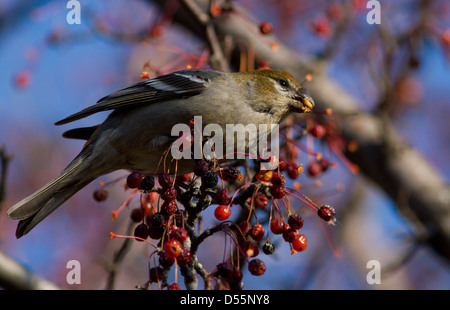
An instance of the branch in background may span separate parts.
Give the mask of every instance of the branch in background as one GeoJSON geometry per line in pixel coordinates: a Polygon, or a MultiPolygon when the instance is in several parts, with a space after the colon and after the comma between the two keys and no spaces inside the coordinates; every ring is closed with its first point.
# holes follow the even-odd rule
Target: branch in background
{"type": "Polygon", "coordinates": [[[61,289],[54,284],[34,274],[23,266],[18,263],[4,254],[0,252],[0,286],[5,289],[24,290],[54,290],[61,289]]]}
{"type": "Polygon", "coordinates": [[[8,165],[12,157],[11,155],[7,154],[5,146],[1,146],[3,147],[0,147],[0,212],[2,209],[3,201],[5,200],[6,184],[7,171],[8,165]]]}
{"type": "MultiPolygon", "coordinates": [[[[271,67],[289,71],[300,81],[308,74],[312,74],[313,79],[308,85],[308,89],[317,104],[317,110],[332,109],[334,114],[341,115],[340,123],[343,139],[357,143],[359,149],[347,154],[348,158],[359,167],[361,172],[383,189],[394,201],[398,202],[399,193],[407,193],[406,204],[428,230],[428,244],[443,257],[450,261],[450,189],[442,177],[421,154],[407,144],[405,140],[396,132],[390,120],[382,114],[369,114],[359,110],[357,100],[327,75],[325,62],[319,59],[304,59],[273,35],[263,37],[259,34],[258,25],[237,5],[233,3],[233,9],[211,20],[219,36],[231,37],[236,44],[235,54],[239,54],[238,45],[253,49],[258,58],[267,61],[271,67]]],[[[199,31],[202,27],[198,20],[192,17],[191,13],[181,8],[174,16],[174,21],[181,24],[206,41],[205,31],[199,31]]],[[[197,5],[205,12],[209,11],[209,0],[196,0],[197,5]]],[[[161,6],[166,1],[158,0],[146,0],[161,6]]],[[[233,65],[239,69],[238,59],[233,65]]]]}

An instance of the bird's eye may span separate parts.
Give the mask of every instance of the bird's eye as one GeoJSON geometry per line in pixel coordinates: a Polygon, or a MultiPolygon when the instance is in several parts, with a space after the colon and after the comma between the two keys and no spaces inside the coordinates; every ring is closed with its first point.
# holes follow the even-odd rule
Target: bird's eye
{"type": "Polygon", "coordinates": [[[288,87],[288,82],[286,80],[282,79],[280,79],[279,81],[278,79],[278,83],[282,86],[284,87],[288,87]]]}

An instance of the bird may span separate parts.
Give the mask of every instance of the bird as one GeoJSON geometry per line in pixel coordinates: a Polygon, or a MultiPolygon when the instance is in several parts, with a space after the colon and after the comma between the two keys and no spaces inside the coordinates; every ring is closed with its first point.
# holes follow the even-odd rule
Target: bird
{"type": "MultiPolygon", "coordinates": [[[[175,124],[187,124],[196,116],[201,116],[203,124],[216,124],[225,128],[226,124],[279,124],[290,112],[305,113],[311,112],[315,105],[313,100],[299,83],[289,72],[275,69],[260,69],[242,72],[227,72],[211,69],[185,69],[158,76],[154,78],[141,81],[103,97],[94,104],[55,123],[59,126],[73,122],[99,112],[111,111],[102,123],[94,126],[71,129],[63,133],[64,138],[87,140],[81,151],[60,174],[35,192],[12,206],[7,212],[8,217],[14,220],[19,220],[16,231],[16,238],[21,238],[76,193],[97,178],[112,172],[123,169],[148,174],[162,173],[165,167],[161,163],[161,159],[174,140],[171,130],[175,124]]],[[[192,172],[194,161],[187,159],[177,160],[177,173],[182,174],[192,172]]]]}

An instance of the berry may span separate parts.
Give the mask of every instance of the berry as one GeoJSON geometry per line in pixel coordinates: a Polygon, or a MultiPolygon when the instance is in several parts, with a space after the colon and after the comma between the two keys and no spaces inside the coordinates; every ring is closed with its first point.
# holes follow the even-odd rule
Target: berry
{"type": "Polygon", "coordinates": [[[303,234],[299,233],[298,234],[295,239],[291,242],[293,248],[296,252],[300,252],[305,250],[307,246],[307,240],[305,236],[303,234]]]}
{"type": "Polygon", "coordinates": [[[178,228],[172,230],[169,235],[171,236],[169,237],[177,240],[181,242],[181,243],[187,240],[189,236],[188,233],[188,232],[185,228],[179,227],[180,228],[176,227],[178,228]]]}
{"type": "Polygon", "coordinates": [[[167,288],[169,290],[182,290],[181,286],[179,284],[175,283],[172,283],[168,285],[167,288]]]}
{"type": "Polygon", "coordinates": [[[183,250],[181,243],[177,240],[173,238],[172,238],[165,243],[164,250],[167,256],[171,258],[176,258],[180,256],[183,250]]]}
{"type": "Polygon", "coordinates": [[[262,246],[262,250],[266,255],[270,255],[273,254],[275,249],[274,244],[268,241],[262,246]]]}
{"type": "Polygon", "coordinates": [[[231,210],[228,206],[224,205],[220,205],[215,209],[214,213],[214,217],[215,216],[217,220],[222,221],[227,220],[231,214],[231,210]]]}
{"type": "Polygon", "coordinates": [[[318,216],[322,219],[328,222],[328,221],[336,219],[335,218],[335,214],[336,216],[335,210],[334,208],[328,205],[322,205],[318,210],[318,216]]]}
{"type": "Polygon", "coordinates": [[[286,171],[289,165],[285,160],[281,161],[280,161],[279,165],[280,171],[286,171]]]}
{"type": "Polygon", "coordinates": [[[256,241],[261,241],[264,236],[265,232],[264,227],[260,224],[255,224],[250,231],[250,236],[256,241]]]}
{"type": "Polygon", "coordinates": [[[264,274],[266,270],[266,266],[265,265],[261,260],[257,259],[254,259],[249,262],[248,269],[252,275],[256,276],[260,276],[264,274]]]}
{"type": "Polygon", "coordinates": [[[188,264],[190,262],[191,258],[191,252],[189,250],[183,249],[182,250],[180,254],[177,258],[177,262],[180,266],[184,266],[188,264]]]}
{"type": "Polygon", "coordinates": [[[214,196],[214,200],[215,200],[217,204],[221,204],[224,205],[228,203],[230,199],[230,197],[228,189],[224,188],[217,191],[214,196]]]}
{"type": "Polygon", "coordinates": [[[174,179],[173,176],[172,176],[167,173],[162,173],[158,175],[158,181],[161,187],[165,188],[172,187],[174,183],[174,179]]]}
{"type": "Polygon", "coordinates": [[[19,72],[18,72],[15,77],[15,84],[19,87],[24,88],[29,86],[31,82],[32,76],[31,72],[27,70],[23,70],[19,72]]]}
{"type": "Polygon", "coordinates": [[[258,192],[255,196],[254,200],[255,206],[259,208],[263,208],[267,205],[269,201],[267,197],[262,192],[258,192]]]}
{"type": "Polygon", "coordinates": [[[173,215],[178,209],[177,205],[175,200],[166,200],[161,207],[161,212],[164,212],[168,214],[169,215],[173,215]]]}
{"type": "Polygon", "coordinates": [[[283,239],[287,242],[293,242],[299,233],[295,229],[288,227],[290,228],[286,228],[283,233],[283,239]]]}
{"type": "MultiPolygon", "coordinates": [[[[149,229],[147,224],[143,223],[137,225],[134,231],[134,235],[135,237],[139,237],[143,239],[147,239],[149,235],[149,229]]],[[[144,240],[138,239],[134,239],[137,241],[141,242],[144,240]]]]}
{"type": "Polygon", "coordinates": [[[172,186],[173,187],[166,187],[161,193],[161,199],[165,200],[166,201],[174,201],[177,196],[177,192],[176,188],[172,186]]]}
{"type": "Polygon", "coordinates": [[[100,202],[106,200],[108,196],[108,192],[106,190],[102,189],[95,190],[93,196],[96,201],[100,202]]]}
{"type": "Polygon", "coordinates": [[[136,223],[138,223],[142,221],[144,216],[141,208],[136,208],[132,210],[130,214],[131,220],[136,223]]]}
{"type": "Polygon", "coordinates": [[[186,173],[188,174],[178,175],[176,178],[176,180],[180,182],[185,183],[189,181],[191,177],[191,174],[190,173],[186,173]]]}
{"type": "Polygon", "coordinates": [[[247,236],[252,228],[249,222],[244,220],[245,221],[240,222],[238,225],[240,229],[240,230],[244,236],[247,236]]]}
{"type": "Polygon", "coordinates": [[[155,225],[150,224],[148,233],[150,238],[156,240],[161,239],[164,233],[164,227],[158,227],[155,225]]]}
{"type": "Polygon", "coordinates": [[[225,262],[221,263],[216,266],[217,270],[215,273],[216,276],[219,276],[227,280],[228,282],[233,283],[238,283],[242,280],[243,276],[243,275],[240,269],[228,262],[225,262]]]}
{"type": "Polygon", "coordinates": [[[149,278],[150,282],[158,282],[162,280],[164,276],[164,270],[160,267],[152,267],[149,271],[149,278]]]}
{"type": "Polygon", "coordinates": [[[330,162],[322,158],[318,160],[319,163],[321,167],[322,172],[328,171],[327,170],[329,167],[330,166],[330,162]]]}
{"type": "Polygon", "coordinates": [[[261,33],[266,35],[271,33],[275,30],[274,29],[273,25],[269,22],[262,22],[259,26],[261,33]]]}
{"type": "Polygon", "coordinates": [[[139,187],[141,190],[148,191],[152,190],[155,184],[155,181],[153,176],[145,176],[142,180],[139,187]]]}
{"type": "Polygon", "coordinates": [[[322,172],[322,166],[319,161],[314,161],[310,163],[307,170],[309,175],[312,177],[316,177],[320,175],[322,172]]]}
{"type": "Polygon", "coordinates": [[[285,223],[283,219],[279,218],[272,220],[270,225],[272,233],[277,234],[275,235],[282,234],[285,229],[285,223]]]}
{"type": "Polygon", "coordinates": [[[196,162],[194,166],[193,171],[196,176],[203,176],[208,172],[210,167],[208,162],[204,160],[200,160],[196,162]]]}
{"type": "Polygon", "coordinates": [[[300,174],[298,168],[297,170],[296,166],[290,165],[288,165],[287,170],[288,177],[293,180],[297,179],[299,175],[300,174]]]}
{"type": "Polygon", "coordinates": [[[205,188],[211,188],[217,185],[218,181],[218,177],[216,173],[214,172],[208,172],[203,176],[202,177],[202,187],[205,188]]]}
{"type": "Polygon", "coordinates": [[[272,186],[270,189],[271,195],[272,193],[273,198],[278,199],[280,199],[284,197],[285,195],[285,187],[279,186],[272,186]]]}
{"type": "Polygon", "coordinates": [[[273,172],[271,180],[271,183],[275,186],[284,186],[285,184],[285,179],[284,175],[280,172],[273,172]]]}
{"type": "Polygon", "coordinates": [[[237,180],[239,181],[242,177],[242,175],[240,169],[236,167],[224,167],[221,174],[223,180],[226,181],[232,181],[237,180]]]}
{"type": "Polygon", "coordinates": [[[244,247],[247,257],[256,257],[259,253],[259,249],[257,244],[251,242],[247,242],[244,247]]]}
{"type": "Polygon", "coordinates": [[[162,267],[169,268],[175,263],[175,259],[171,257],[168,257],[166,253],[163,250],[159,255],[159,263],[162,267]]]}
{"type": "Polygon", "coordinates": [[[126,182],[128,187],[133,189],[135,188],[139,188],[140,185],[142,180],[142,175],[138,172],[134,172],[129,175],[128,174],[127,180],[126,182]]]}
{"type": "Polygon", "coordinates": [[[309,131],[313,136],[319,139],[322,139],[326,134],[326,130],[324,126],[319,124],[315,124],[317,125],[312,126],[310,130],[309,131]]]}
{"type": "Polygon", "coordinates": [[[303,226],[303,220],[301,216],[296,214],[293,214],[288,217],[288,223],[291,228],[297,230],[302,228],[303,226]]]}
{"type": "Polygon", "coordinates": [[[162,228],[165,226],[166,222],[166,220],[163,214],[159,212],[157,212],[151,217],[150,224],[158,228],[162,228]]]}

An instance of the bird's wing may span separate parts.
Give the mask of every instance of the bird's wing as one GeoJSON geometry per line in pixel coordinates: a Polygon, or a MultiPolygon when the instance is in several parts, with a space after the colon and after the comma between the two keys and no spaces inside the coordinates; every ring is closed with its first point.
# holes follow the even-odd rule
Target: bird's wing
{"type": "Polygon", "coordinates": [[[222,71],[203,69],[194,69],[192,70],[183,70],[160,76],[150,80],[140,82],[136,84],[113,93],[101,99],[95,104],[63,119],[55,123],[55,125],[62,125],[88,116],[98,112],[125,108],[129,109],[148,104],[170,100],[191,97],[199,94],[205,89],[205,85],[213,78],[226,74],[222,71]]]}

